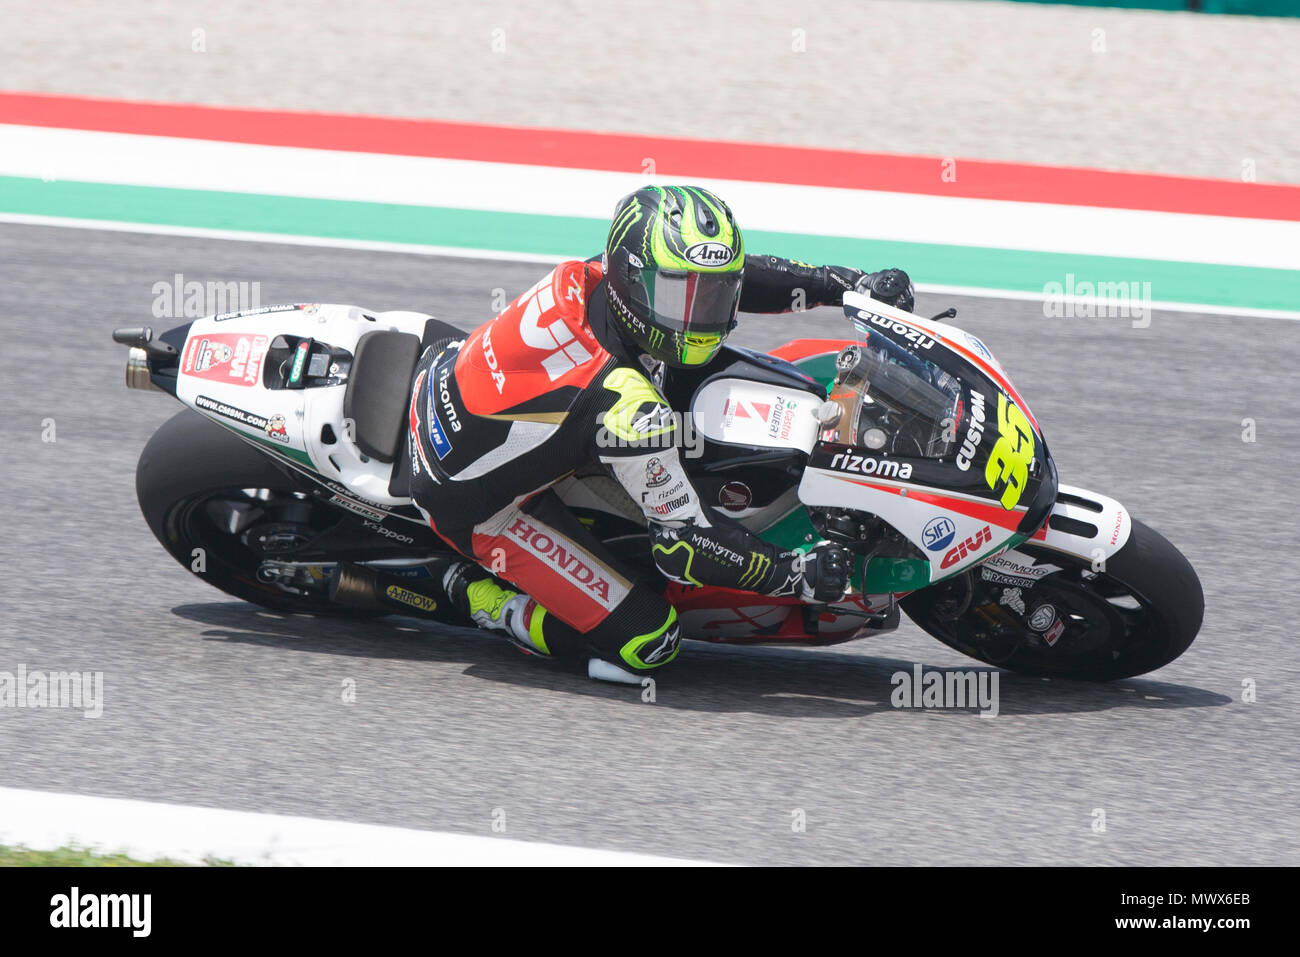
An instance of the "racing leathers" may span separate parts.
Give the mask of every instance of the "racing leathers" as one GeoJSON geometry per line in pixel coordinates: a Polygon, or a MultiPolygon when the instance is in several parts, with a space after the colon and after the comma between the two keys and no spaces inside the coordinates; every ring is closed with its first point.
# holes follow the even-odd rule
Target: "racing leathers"
{"type": "MultiPolygon", "coordinates": [[[[680,633],[675,612],[655,585],[622,566],[561,501],[552,487],[576,471],[603,465],[639,507],[646,521],[655,565],[671,581],[819,600],[838,600],[847,571],[835,552],[806,556],[771,545],[703,502],[682,465],[675,440],[676,418],[640,359],[623,342],[610,315],[600,260],[564,262],[465,339],[431,344],[416,366],[409,417],[413,499],[437,534],[490,573],[469,584],[469,612],[482,624],[503,629],[522,647],[543,654],[565,655],[591,652],[637,672],[670,662],[678,652],[680,633]]],[[[815,267],[775,257],[746,256],[741,310],[776,313],[838,301],[864,274],[839,267],[815,267]]]]}

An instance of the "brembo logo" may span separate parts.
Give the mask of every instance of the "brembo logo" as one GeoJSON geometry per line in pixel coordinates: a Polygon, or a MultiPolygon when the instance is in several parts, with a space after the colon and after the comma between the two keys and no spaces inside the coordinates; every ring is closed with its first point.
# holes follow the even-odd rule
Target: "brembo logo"
{"type": "Polygon", "coordinates": [[[991,526],[986,525],[974,536],[963,541],[946,553],[940,565],[943,570],[971,556],[978,554],[980,547],[986,544],[992,544],[991,526]]]}
{"type": "Polygon", "coordinates": [[[516,518],[507,531],[509,535],[519,541],[530,553],[562,570],[571,580],[591,593],[594,598],[606,608],[613,608],[610,598],[610,583],[594,569],[580,560],[576,554],[570,554],[563,545],[544,532],[528,524],[523,518],[516,518]]]}
{"type": "Polygon", "coordinates": [[[730,247],[725,244],[714,241],[709,241],[694,244],[685,250],[685,258],[692,263],[701,266],[711,266],[715,267],[727,265],[733,260],[734,254],[730,247]]]}
{"type": "Polygon", "coordinates": [[[971,390],[969,394],[971,405],[971,423],[968,429],[967,435],[955,460],[957,467],[962,470],[969,470],[977,450],[982,440],[985,417],[985,399],[981,393],[971,390]]]}

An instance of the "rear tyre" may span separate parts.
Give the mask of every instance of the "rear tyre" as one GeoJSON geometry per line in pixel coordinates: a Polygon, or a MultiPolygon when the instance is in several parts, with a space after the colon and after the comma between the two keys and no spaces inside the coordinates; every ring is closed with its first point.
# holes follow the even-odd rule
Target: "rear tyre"
{"type": "Polygon", "coordinates": [[[299,490],[292,474],[230,431],[188,408],[169,419],[147,442],[137,465],[136,486],[139,506],[154,536],[179,563],[204,581],[233,596],[277,611],[347,617],[372,617],[380,613],[353,609],[330,602],[326,592],[299,595],[258,579],[258,568],[268,559],[295,548],[338,520],[335,512],[299,490]]]}
{"type": "Polygon", "coordinates": [[[908,616],[936,639],[976,659],[1023,674],[1096,681],[1115,680],[1151,672],[1178,658],[1191,645],[1203,622],[1204,600],[1201,585],[1190,563],[1170,542],[1146,525],[1134,519],[1128,542],[1098,570],[1080,558],[1030,543],[1021,544],[1016,550],[1061,568],[1011,597],[1005,584],[984,581],[978,569],[907,596],[901,604],[908,616]],[[1065,626],[1051,642],[1055,626],[1035,628],[1049,617],[1065,626]],[[1052,609],[1033,617],[1045,605],[1052,609]]]}

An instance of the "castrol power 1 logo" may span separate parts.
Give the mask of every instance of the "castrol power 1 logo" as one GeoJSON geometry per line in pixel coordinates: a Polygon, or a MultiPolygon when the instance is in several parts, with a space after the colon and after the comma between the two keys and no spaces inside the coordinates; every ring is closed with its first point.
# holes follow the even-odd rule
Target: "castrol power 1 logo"
{"type": "Polygon", "coordinates": [[[182,373],[210,381],[245,387],[257,385],[260,379],[263,361],[269,345],[269,337],[264,335],[248,335],[233,333],[211,333],[190,337],[182,362],[182,373]]]}
{"type": "Polygon", "coordinates": [[[778,395],[773,406],[773,411],[768,421],[767,432],[769,437],[774,439],[778,438],[782,441],[789,441],[794,422],[795,411],[799,407],[797,402],[778,395]]]}

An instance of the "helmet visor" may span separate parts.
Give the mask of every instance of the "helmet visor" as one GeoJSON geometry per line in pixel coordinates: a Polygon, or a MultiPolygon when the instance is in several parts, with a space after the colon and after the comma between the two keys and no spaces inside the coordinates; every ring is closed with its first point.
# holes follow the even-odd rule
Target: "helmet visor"
{"type": "Polygon", "coordinates": [[[680,272],[647,271],[642,275],[653,323],[664,330],[702,336],[725,336],[738,307],[742,273],[738,270],[722,273],[680,272]]]}

